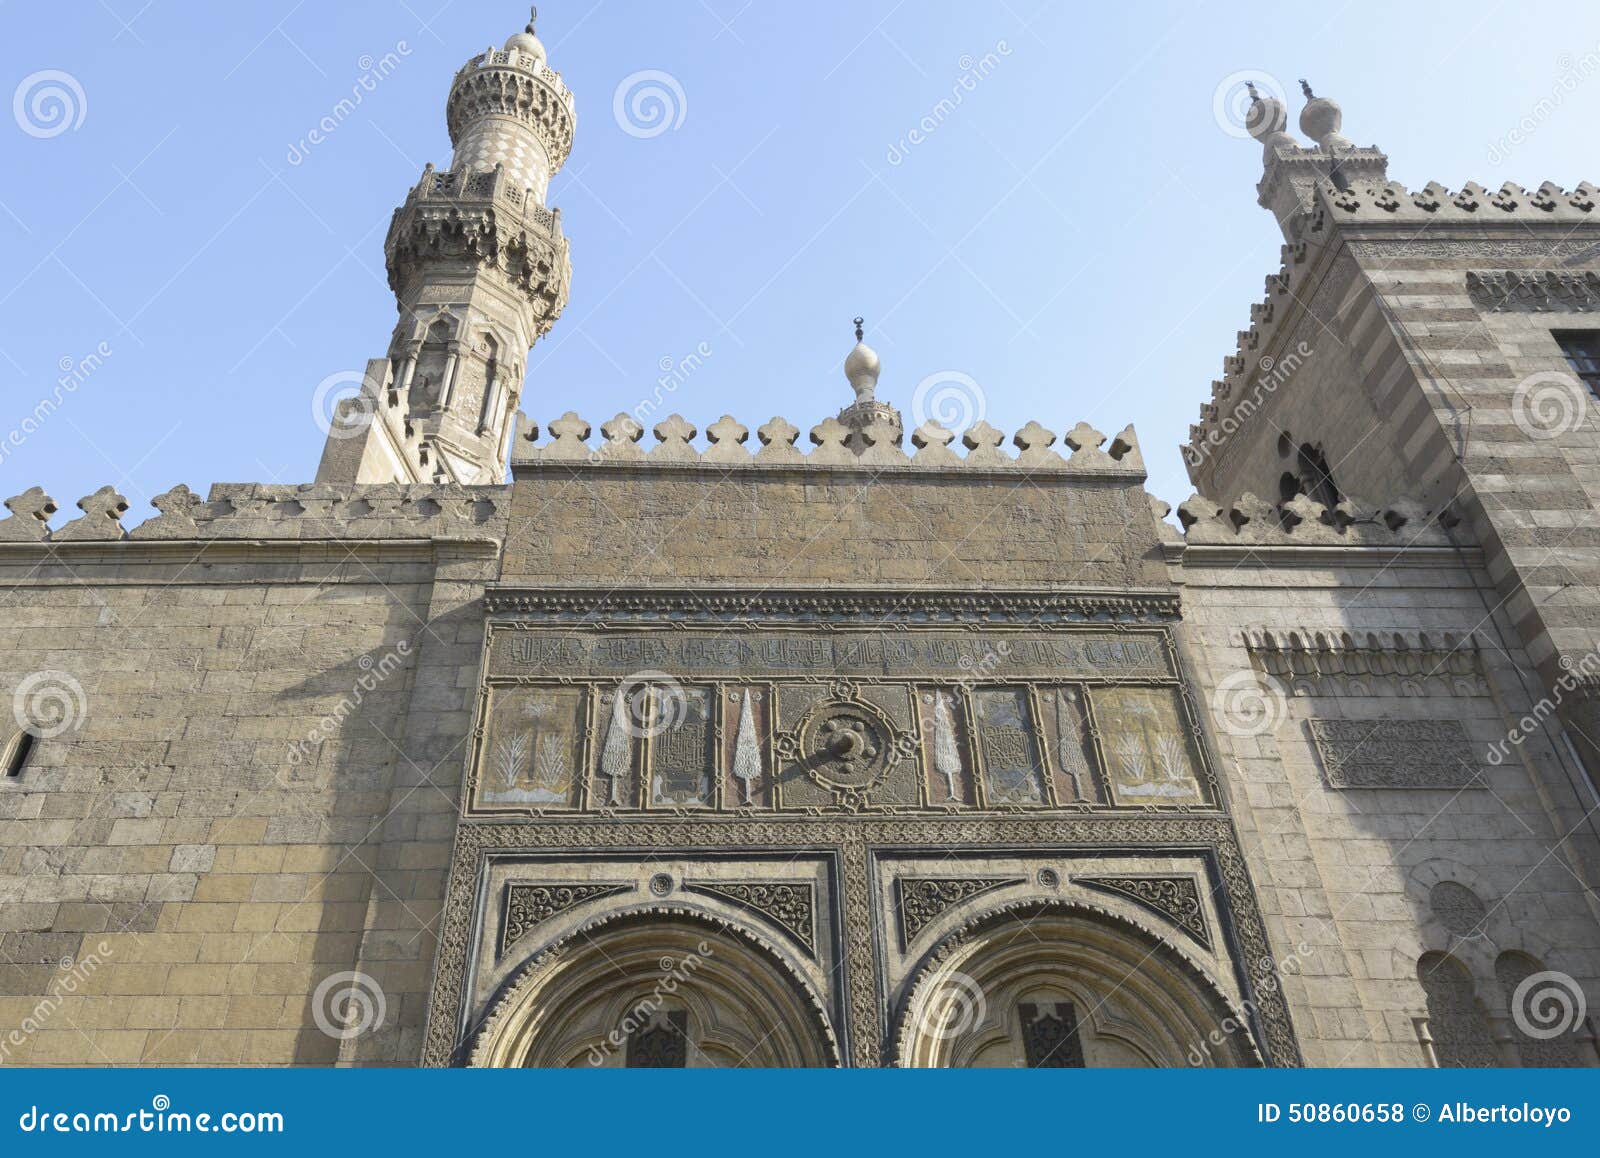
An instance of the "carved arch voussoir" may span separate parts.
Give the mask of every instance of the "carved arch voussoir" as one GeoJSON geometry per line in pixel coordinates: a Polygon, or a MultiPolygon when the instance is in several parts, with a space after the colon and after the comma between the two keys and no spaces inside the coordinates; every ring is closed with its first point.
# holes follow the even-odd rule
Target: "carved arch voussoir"
{"type": "MultiPolygon", "coordinates": [[[[927,950],[912,970],[898,1008],[892,1011],[887,1057],[890,1065],[901,1066],[912,1043],[910,1014],[923,999],[928,988],[940,978],[942,966],[976,936],[1002,928],[1006,924],[1037,915],[1099,918],[1124,931],[1130,930],[1156,946],[1151,955],[1165,955],[1205,993],[1218,1000],[1237,1023],[1252,1029],[1241,1036],[1255,1065],[1265,1064],[1263,1052],[1254,1032],[1254,1022],[1202,964],[1166,934],[1144,921],[1090,901],[1073,898],[1026,896],[982,907],[927,950]]],[[[1277,1064],[1295,1064],[1287,1059],[1277,1064]]]]}
{"type": "Polygon", "coordinates": [[[460,1054],[465,1065],[472,1067],[488,1066],[492,1048],[530,993],[541,986],[579,940],[592,938],[596,933],[658,918],[704,924],[714,931],[737,936],[777,967],[814,1015],[814,1026],[832,1066],[843,1065],[839,1043],[826,1003],[783,948],[773,940],[733,919],[697,906],[681,904],[646,903],[617,909],[586,921],[537,952],[510,977],[487,1002],[488,1015],[464,1033],[460,1054]]]}

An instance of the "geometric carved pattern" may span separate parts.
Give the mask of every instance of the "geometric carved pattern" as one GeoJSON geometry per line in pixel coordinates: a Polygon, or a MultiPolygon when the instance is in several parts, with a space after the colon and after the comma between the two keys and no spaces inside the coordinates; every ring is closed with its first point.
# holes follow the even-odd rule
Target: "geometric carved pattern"
{"type": "Polygon", "coordinates": [[[625,884],[583,884],[579,885],[514,883],[507,886],[506,914],[500,948],[501,955],[538,925],[568,910],[593,899],[629,891],[633,886],[625,884]]]}
{"type": "Polygon", "coordinates": [[[1336,789],[1377,788],[1423,789],[1460,789],[1483,786],[1475,753],[1460,722],[1452,720],[1315,720],[1310,721],[1310,730],[1322,760],[1328,787],[1336,789]]]}
{"type": "Polygon", "coordinates": [[[919,878],[901,877],[895,879],[896,897],[902,948],[909,946],[922,929],[954,905],[987,892],[1007,886],[1025,883],[1022,878],[919,878]]]}
{"type": "Polygon", "coordinates": [[[1211,948],[1210,936],[1196,880],[1189,876],[1121,876],[1091,877],[1073,876],[1073,882],[1089,888],[1123,897],[1170,921],[1203,946],[1211,948]]]}
{"type": "Polygon", "coordinates": [[[757,913],[777,925],[797,941],[811,956],[815,956],[814,932],[815,888],[811,882],[787,884],[698,883],[684,886],[689,891],[700,892],[721,898],[740,908],[757,913]]]}

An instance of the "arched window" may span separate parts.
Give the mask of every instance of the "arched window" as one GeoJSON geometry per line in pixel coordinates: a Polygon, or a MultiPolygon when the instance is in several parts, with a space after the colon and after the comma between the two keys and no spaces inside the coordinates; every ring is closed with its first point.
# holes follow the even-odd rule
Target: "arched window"
{"type": "Polygon", "coordinates": [[[1571,1022],[1571,1005],[1561,1003],[1563,997],[1571,999],[1570,993],[1558,985],[1542,986],[1536,983],[1519,992],[1524,982],[1547,971],[1537,959],[1518,951],[1506,951],[1495,960],[1495,973],[1511,1013],[1512,1028],[1522,1065],[1526,1067],[1572,1067],[1580,1064],[1576,1048],[1568,1032],[1547,1038],[1534,1035],[1553,1028],[1564,1017],[1571,1022]]]}
{"type": "Polygon", "coordinates": [[[1474,993],[1471,977],[1458,961],[1443,953],[1431,952],[1423,955],[1418,961],[1418,976],[1425,994],[1429,1030],[1438,1066],[1442,1068],[1495,1067],[1500,1063],[1486,1016],[1474,993]]]}

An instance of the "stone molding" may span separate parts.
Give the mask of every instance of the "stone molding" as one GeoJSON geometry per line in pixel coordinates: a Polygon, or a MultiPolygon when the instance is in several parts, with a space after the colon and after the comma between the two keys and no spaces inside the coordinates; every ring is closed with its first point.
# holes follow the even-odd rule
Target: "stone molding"
{"type": "Polygon", "coordinates": [[[860,621],[876,627],[892,616],[897,626],[969,622],[1000,625],[1040,626],[1055,622],[1118,619],[1169,622],[1179,617],[1178,596],[1167,592],[1120,589],[1116,592],[1019,589],[968,591],[844,588],[801,589],[714,589],[620,588],[601,592],[589,587],[568,589],[497,586],[488,588],[483,599],[488,613],[542,621],[585,622],[602,620],[609,625],[674,621],[690,618],[712,622],[813,623],[821,617],[837,622],[860,621]]]}
{"type": "Polygon", "coordinates": [[[1244,643],[1256,668],[1279,681],[1290,695],[1358,696],[1424,694],[1456,696],[1489,696],[1481,656],[1484,640],[1476,632],[1463,637],[1449,633],[1313,631],[1247,631],[1244,643]]]}
{"type": "Polygon", "coordinates": [[[1466,276],[1467,293],[1474,303],[1495,312],[1585,312],[1600,309],[1600,271],[1534,270],[1467,271],[1466,276]]]}

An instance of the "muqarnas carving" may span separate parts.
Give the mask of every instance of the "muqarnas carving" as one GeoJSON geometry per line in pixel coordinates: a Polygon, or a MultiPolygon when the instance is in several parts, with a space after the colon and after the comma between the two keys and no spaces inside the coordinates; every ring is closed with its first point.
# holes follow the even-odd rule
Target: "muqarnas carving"
{"type": "Polygon", "coordinates": [[[1203,804],[1208,802],[1200,781],[1193,734],[1184,716],[1176,689],[1125,686],[1094,689],[1091,701],[1104,748],[1107,779],[1115,804],[1176,805],[1203,804]]]}
{"type": "Polygon", "coordinates": [[[1044,772],[1037,745],[1026,688],[1001,688],[976,691],[973,697],[986,800],[990,805],[1038,805],[1044,802],[1043,778],[1044,772]]]}
{"type": "Polygon", "coordinates": [[[510,806],[540,810],[576,808],[581,784],[584,696],[581,688],[525,687],[496,690],[493,695],[478,784],[479,803],[492,807],[510,806]]]}
{"type": "Polygon", "coordinates": [[[1328,786],[1337,789],[1378,788],[1415,789],[1457,789],[1484,787],[1476,753],[1461,723],[1453,720],[1317,720],[1308,721],[1328,786]]]}

